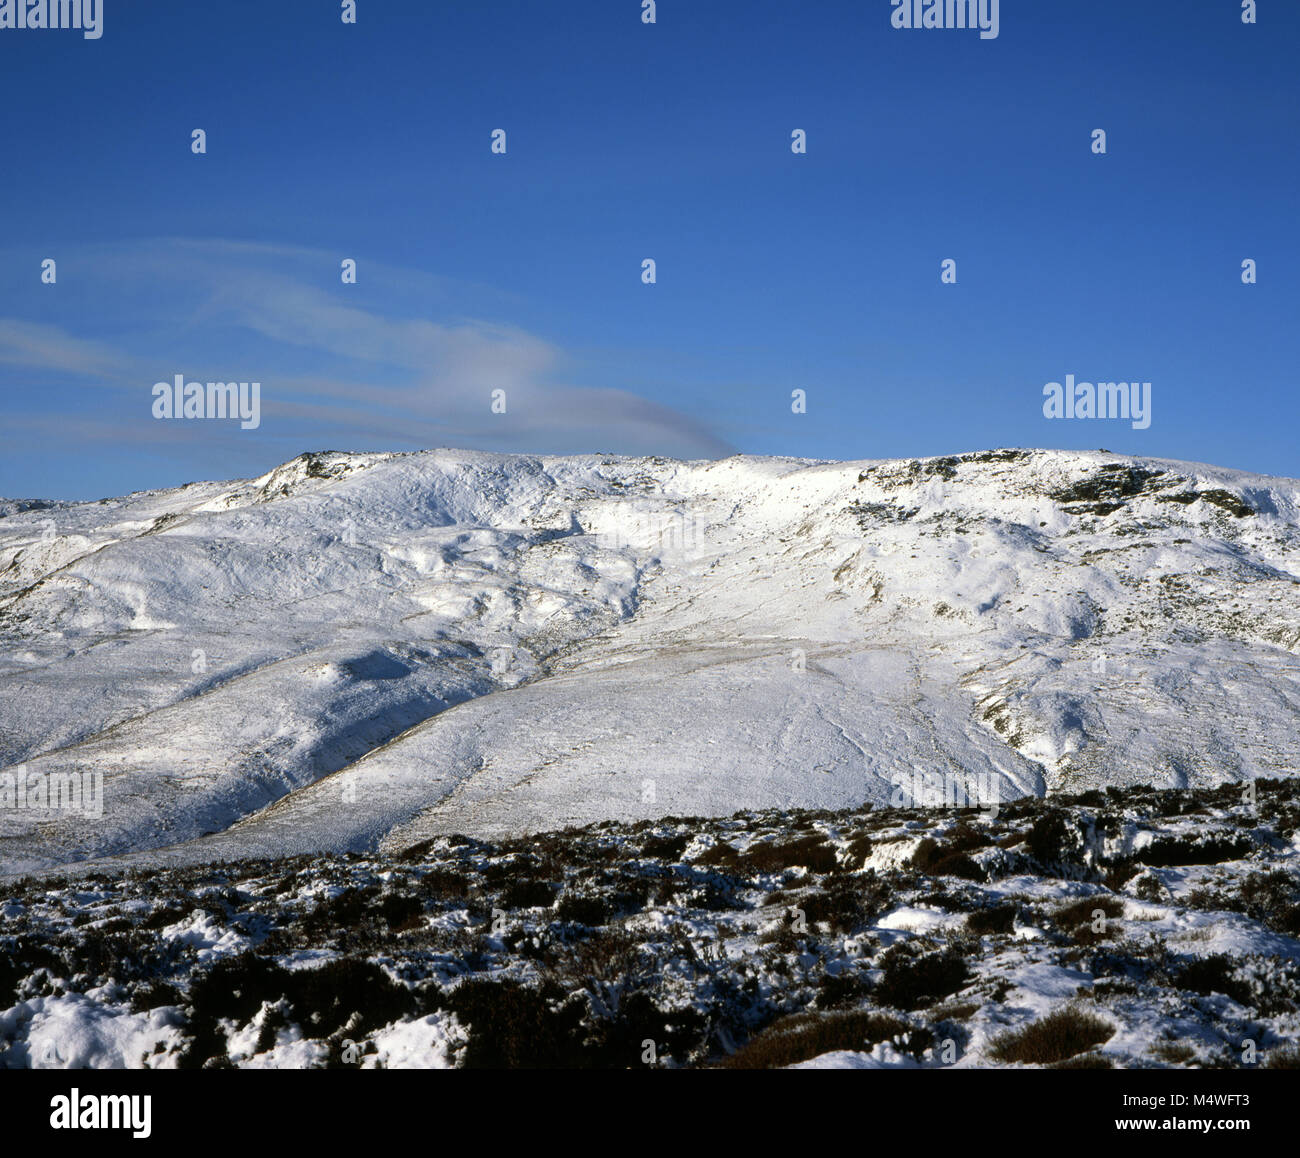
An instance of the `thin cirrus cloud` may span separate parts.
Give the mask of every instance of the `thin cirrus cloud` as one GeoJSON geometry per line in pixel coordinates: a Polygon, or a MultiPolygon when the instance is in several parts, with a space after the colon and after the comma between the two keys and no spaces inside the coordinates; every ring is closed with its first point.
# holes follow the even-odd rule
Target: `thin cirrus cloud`
{"type": "Polygon", "coordinates": [[[76,338],[60,326],[0,317],[0,364],[28,367],[77,375],[117,378],[128,370],[132,360],[105,343],[76,338]]]}
{"type": "MultiPolygon", "coordinates": [[[[597,450],[710,458],[731,453],[733,448],[693,417],[626,390],[574,385],[561,381],[567,358],[559,347],[518,327],[495,321],[455,316],[451,307],[458,286],[430,275],[366,263],[365,307],[320,287],[338,279],[337,258],[307,249],[177,239],[88,250],[60,273],[59,290],[68,295],[55,321],[0,317],[0,382],[13,390],[23,369],[57,379],[60,391],[95,398],[101,424],[81,423],[78,436],[92,447],[98,442],[177,443],[250,450],[248,433],[207,423],[157,423],[150,416],[153,383],[180,374],[199,380],[259,380],[262,384],[262,440],[278,445],[349,447],[359,438],[375,446],[459,445],[486,449],[565,453],[597,450]],[[492,413],[494,390],[506,391],[506,414],[492,413]],[[443,321],[409,315],[439,311],[443,321]]],[[[39,402],[13,430],[43,426],[39,402]]],[[[483,297],[482,287],[463,287],[466,297],[483,297]]]]}

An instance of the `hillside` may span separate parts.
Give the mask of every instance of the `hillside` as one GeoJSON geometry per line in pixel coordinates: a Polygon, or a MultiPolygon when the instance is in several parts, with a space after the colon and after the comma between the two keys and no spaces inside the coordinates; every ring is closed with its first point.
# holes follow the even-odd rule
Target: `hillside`
{"type": "Polygon", "coordinates": [[[256,480],[200,484],[83,504],[0,501],[0,776],[103,773],[103,814],[26,807],[0,809],[0,868],[12,873],[107,857],[174,865],[224,858],[390,850],[452,832],[490,840],[604,820],[907,803],[959,780],[983,803],[1117,785],[1197,788],[1300,771],[1300,483],[1193,464],[1088,453],[1007,450],[924,460],[841,463],[746,457],[699,463],[589,456],[555,458],[463,452],[304,455],[256,480]]]}

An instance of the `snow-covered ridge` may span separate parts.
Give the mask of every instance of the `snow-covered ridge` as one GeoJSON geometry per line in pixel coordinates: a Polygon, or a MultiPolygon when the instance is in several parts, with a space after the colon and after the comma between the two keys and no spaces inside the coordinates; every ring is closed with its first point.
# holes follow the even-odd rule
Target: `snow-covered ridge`
{"type": "Polygon", "coordinates": [[[387,847],[457,830],[488,837],[598,820],[885,802],[925,776],[968,777],[1004,797],[1105,784],[1203,785],[1300,770],[1300,483],[1195,464],[1094,453],[1006,450],[920,460],[838,463],[742,456],[711,463],[600,456],[542,457],[441,450],[410,454],[306,454],[256,480],[198,484],[79,505],[0,501],[0,870],[14,871],[115,854],[170,860],[387,847]],[[20,765],[29,785],[72,773],[103,772],[103,817],[5,798],[20,765]]]}

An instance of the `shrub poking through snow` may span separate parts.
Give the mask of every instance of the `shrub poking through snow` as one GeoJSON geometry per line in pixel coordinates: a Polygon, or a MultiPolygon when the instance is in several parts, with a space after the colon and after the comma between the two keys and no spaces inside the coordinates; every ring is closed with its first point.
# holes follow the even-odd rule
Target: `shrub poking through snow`
{"type": "Polygon", "coordinates": [[[790,868],[800,867],[817,872],[830,872],[838,866],[834,849],[819,835],[811,835],[790,840],[755,841],[742,851],[725,842],[716,844],[700,856],[698,863],[745,872],[777,873],[790,868]]]}
{"type": "Polygon", "coordinates": [[[1082,847],[1076,829],[1062,812],[1056,809],[1049,809],[1034,820],[1025,842],[1030,855],[1041,868],[1048,871],[1075,868],[1082,864],[1082,847]]]}
{"type": "Polygon", "coordinates": [[[1286,1047],[1280,1047],[1269,1052],[1264,1061],[1264,1068],[1271,1069],[1300,1070],[1300,1047],[1290,1046],[1286,1047]]]}
{"type": "Polygon", "coordinates": [[[807,895],[801,899],[800,906],[809,922],[828,924],[833,932],[851,933],[877,919],[890,904],[892,893],[888,885],[873,873],[857,878],[833,877],[825,888],[807,895]]]}
{"type": "Polygon", "coordinates": [[[1204,957],[1192,959],[1177,972],[1176,976],[1179,987],[1201,995],[1222,994],[1245,1006],[1251,1006],[1253,995],[1249,982],[1237,975],[1237,963],[1225,954],[1214,954],[1204,957]]]}
{"type": "Polygon", "coordinates": [[[1114,1064],[1107,1055],[1096,1053],[1086,1053],[1058,1062],[1052,1063],[1048,1068],[1063,1070],[1097,1070],[1114,1068],[1114,1064]]]}
{"type": "Polygon", "coordinates": [[[1137,853],[1137,860],[1150,867],[1164,867],[1214,864],[1240,859],[1249,855],[1255,844],[1247,835],[1217,833],[1182,837],[1157,838],[1137,853]]]}
{"type": "Polygon", "coordinates": [[[933,876],[952,876],[971,881],[985,881],[988,875],[976,862],[963,852],[941,844],[934,839],[927,837],[921,841],[912,857],[912,867],[933,876]]]}
{"type": "Polygon", "coordinates": [[[588,926],[602,926],[608,921],[610,907],[606,900],[598,895],[588,895],[572,893],[565,893],[556,904],[555,909],[556,918],[563,921],[569,921],[588,926]]]}
{"type": "Polygon", "coordinates": [[[1124,903],[1116,897],[1100,894],[1092,897],[1088,897],[1058,908],[1052,915],[1053,924],[1078,944],[1091,945],[1117,936],[1121,930],[1120,919],[1124,912],[1124,903]]]}
{"type": "Polygon", "coordinates": [[[1015,904],[1003,904],[973,911],[966,916],[966,930],[975,936],[992,935],[1006,935],[1012,932],[1018,909],[1015,904]]]}
{"type": "Polygon", "coordinates": [[[743,1069],[771,1069],[794,1065],[833,1051],[866,1051],[879,1042],[898,1040],[908,1052],[920,1052],[929,1046],[932,1036],[929,1032],[895,1016],[880,1013],[831,1011],[816,1013],[802,1013],[783,1018],[758,1034],[745,1046],[723,1062],[724,1068],[743,1069]]]}
{"type": "Polygon", "coordinates": [[[884,974],[873,995],[880,1004],[903,1010],[916,1010],[935,1003],[962,989],[970,975],[966,961],[959,955],[950,951],[918,953],[911,943],[902,942],[886,951],[882,959],[884,974]]]}
{"type": "Polygon", "coordinates": [[[1241,887],[1240,897],[1244,911],[1274,930],[1288,936],[1300,938],[1300,878],[1282,869],[1265,873],[1251,873],[1241,887]]]}
{"type": "Polygon", "coordinates": [[[1073,1006],[1068,1006],[1057,1010],[1021,1029],[1004,1034],[993,1042],[989,1052],[998,1060],[1010,1063],[1049,1065],[1063,1062],[1103,1044],[1113,1036],[1114,1027],[1101,1017],[1073,1006]]]}

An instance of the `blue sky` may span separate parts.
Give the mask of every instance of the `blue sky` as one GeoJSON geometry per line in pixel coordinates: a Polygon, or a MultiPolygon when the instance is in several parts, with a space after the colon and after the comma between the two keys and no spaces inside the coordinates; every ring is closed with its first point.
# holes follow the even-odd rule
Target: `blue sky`
{"type": "Polygon", "coordinates": [[[1261,0],[1258,26],[1242,25],[1239,0],[1002,0],[997,39],[959,30],[895,31],[889,0],[793,4],[786,0],[666,0],[645,26],[639,0],[359,1],[357,25],[343,26],[336,0],[104,1],[104,34],[0,29],[5,178],[0,184],[0,495],[88,498],[197,479],[254,475],[306,449],[410,449],[446,445],[543,452],[603,451],[713,457],[739,451],[848,459],[949,453],[995,446],[1105,447],[1297,476],[1300,127],[1300,6],[1261,0]],[[1043,418],[1042,387],[1067,376],[1152,382],[1152,424],[1043,418]],[[151,417],[155,381],[260,380],[262,425],[151,417]],[[340,283],[342,259],[358,261],[358,284],[340,283]],[[1243,259],[1259,262],[1258,285],[1241,284],[1243,259]],[[791,130],[807,130],[808,154],[791,153],[791,130]],[[1091,153],[1093,129],[1108,131],[1108,155],[1091,153]],[[57,284],[40,283],[42,259],[57,260],[57,284]],[[190,152],[192,129],[208,132],[207,155],[190,152]],[[957,261],[957,285],[940,284],[940,263],[957,261]],[[506,389],[507,413],[491,413],[491,390],[506,389]],[[507,154],[489,151],[495,128],[507,130],[507,154]],[[657,262],[657,284],[641,284],[643,259],[657,262]],[[793,389],[807,391],[807,414],[791,413],[793,389]]]}

